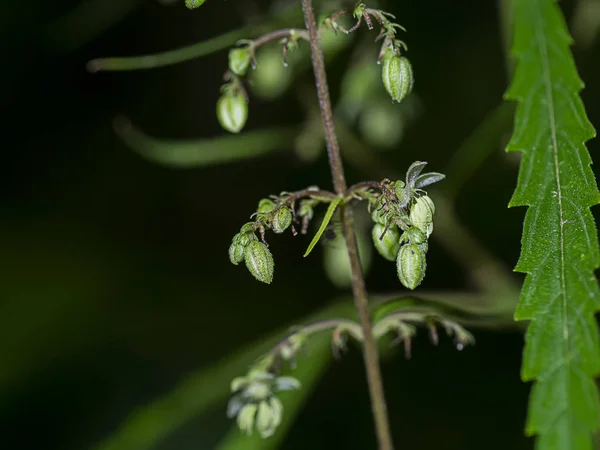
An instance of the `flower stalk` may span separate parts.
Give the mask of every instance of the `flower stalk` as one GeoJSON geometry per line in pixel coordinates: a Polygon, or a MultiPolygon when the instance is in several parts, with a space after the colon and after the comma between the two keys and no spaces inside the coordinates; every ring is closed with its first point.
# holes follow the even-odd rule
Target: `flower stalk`
{"type": "MultiPolygon", "coordinates": [[[[346,242],[351,269],[352,287],[353,295],[363,335],[363,352],[379,450],[393,450],[393,444],[387,410],[376,342],[373,333],[366,289],[358,252],[357,243],[353,225],[353,214],[350,206],[344,206],[342,215],[343,235],[346,242]]],[[[325,135],[330,167],[335,191],[339,195],[345,195],[347,189],[337,136],[335,130],[332,108],[329,94],[323,54],[311,0],[303,0],[302,4],[306,26],[309,32],[312,61],[325,135]]]]}

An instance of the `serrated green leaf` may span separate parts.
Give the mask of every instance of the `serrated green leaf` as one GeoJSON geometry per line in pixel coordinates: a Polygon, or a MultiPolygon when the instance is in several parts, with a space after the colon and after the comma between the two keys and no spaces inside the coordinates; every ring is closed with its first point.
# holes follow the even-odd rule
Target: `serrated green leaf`
{"type": "Polygon", "coordinates": [[[513,52],[517,59],[515,78],[505,97],[518,101],[514,133],[506,151],[523,152],[517,187],[509,206],[529,206],[525,218],[521,255],[515,270],[527,274],[515,316],[515,320],[531,320],[527,331],[522,370],[522,380],[536,380],[532,390],[526,431],[528,435],[539,435],[536,448],[542,450],[589,450],[593,448],[592,436],[600,421],[600,404],[594,378],[600,371],[600,347],[594,313],[600,309],[600,293],[594,273],[600,262],[595,224],[589,208],[600,202],[600,197],[590,165],[591,160],[584,143],[595,135],[578,93],[583,87],[569,49],[571,40],[561,12],[554,0],[521,0],[512,2],[515,31],[513,52]]]}

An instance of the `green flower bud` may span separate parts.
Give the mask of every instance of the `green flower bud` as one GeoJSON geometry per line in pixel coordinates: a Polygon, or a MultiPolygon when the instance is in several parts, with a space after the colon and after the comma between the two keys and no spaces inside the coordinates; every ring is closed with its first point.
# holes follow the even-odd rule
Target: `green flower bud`
{"type": "Polygon", "coordinates": [[[275,430],[281,423],[282,418],[283,414],[283,405],[279,398],[273,396],[270,400],[271,411],[272,419],[272,426],[275,430]]]}
{"type": "Polygon", "coordinates": [[[401,241],[406,242],[413,244],[422,244],[427,242],[427,236],[418,228],[413,226],[403,233],[401,241]]]}
{"type": "Polygon", "coordinates": [[[244,260],[245,246],[240,243],[232,242],[229,249],[229,257],[232,264],[236,265],[244,260]]]}
{"type": "Polygon", "coordinates": [[[400,237],[398,229],[395,225],[390,226],[381,240],[380,239],[381,235],[385,229],[385,225],[379,224],[375,224],[372,230],[372,238],[375,247],[382,257],[390,261],[395,261],[400,247],[400,237]]]}
{"type": "Polygon", "coordinates": [[[239,48],[234,48],[230,50],[228,55],[229,61],[229,67],[232,72],[236,75],[241,76],[245,75],[250,64],[251,58],[251,53],[249,47],[243,47],[239,48]]]}
{"type": "Polygon", "coordinates": [[[292,214],[291,209],[286,206],[282,206],[274,215],[271,225],[272,229],[275,233],[282,233],[291,225],[292,221],[292,214]]]}
{"type": "Polygon", "coordinates": [[[262,438],[271,437],[280,423],[283,409],[281,402],[275,397],[273,397],[269,400],[264,400],[259,403],[258,410],[256,417],[256,427],[262,438]]]}
{"type": "Polygon", "coordinates": [[[252,222],[247,222],[247,223],[243,225],[240,229],[240,234],[254,233],[254,223],[252,222]]]}
{"type": "Polygon", "coordinates": [[[408,203],[407,192],[406,194],[405,183],[402,181],[396,181],[394,187],[396,196],[398,200],[401,205],[405,205],[408,203]]]}
{"type": "Polygon", "coordinates": [[[314,211],[312,203],[309,202],[311,201],[301,201],[299,211],[298,209],[298,214],[300,217],[304,217],[308,218],[306,219],[311,221],[314,216],[314,211]]]}
{"type": "Polygon", "coordinates": [[[377,201],[372,207],[373,209],[371,213],[371,217],[374,223],[385,225],[387,224],[389,213],[386,209],[381,207],[383,206],[381,201],[377,201]]]}
{"type": "Polygon", "coordinates": [[[254,233],[253,223],[249,222],[242,226],[239,233],[235,235],[233,239],[232,238],[232,243],[238,244],[244,246],[248,245],[250,242],[258,239],[254,233]]]}
{"type": "Polygon", "coordinates": [[[206,0],[185,0],[185,4],[187,8],[191,10],[199,7],[202,6],[205,1],[206,0]]]}
{"type": "Polygon", "coordinates": [[[257,404],[249,403],[242,407],[237,417],[237,424],[241,431],[251,436],[253,430],[256,413],[258,409],[257,404]]]}
{"type": "Polygon", "coordinates": [[[244,96],[240,93],[229,92],[222,95],[217,102],[217,117],[222,127],[226,130],[232,133],[237,133],[241,131],[247,121],[248,113],[248,105],[244,96]]]}
{"type": "Polygon", "coordinates": [[[417,244],[407,244],[402,247],[399,252],[397,258],[397,271],[399,279],[404,286],[412,290],[416,288],[422,281],[425,275],[426,267],[426,256],[422,249],[417,244]]]}
{"type": "Polygon", "coordinates": [[[269,199],[261,199],[259,202],[257,210],[258,213],[268,213],[274,210],[276,206],[276,204],[273,200],[269,199]]]}
{"type": "Polygon", "coordinates": [[[248,269],[253,276],[260,281],[269,284],[272,282],[274,270],[274,261],[271,253],[265,244],[256,240],[249,243],[245,248],[245,262],[248,269]]]}
{"type": "Polygon", "coordinates": [[[409,217],[412,224],[423,232],[428,237],[430,236],[433,230],[433,217],[435,210],[434,204],[430,198],[427,195],[417,198],[411,208],[409,217]]]}
{"type": "Polygon", "coordinates": [[[394,102],[399,102],[411,92],[414,82],[412,67],[409,61],[404,57],[397,55],[392,48],[387,50],[383,59],[382,72],[382,80],[385,88],[394,102]]]}

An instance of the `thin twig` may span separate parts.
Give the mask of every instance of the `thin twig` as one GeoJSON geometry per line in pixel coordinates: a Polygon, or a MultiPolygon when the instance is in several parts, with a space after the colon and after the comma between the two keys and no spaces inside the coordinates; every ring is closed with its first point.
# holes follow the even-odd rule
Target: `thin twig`
{"type": "Polygon", "coordinates": [[[251,44],[255,49],[271,41],[283,38],[288,38],[294,35],[294,34],[303,39],[309,40],[306,30],[300,29],[289,28],[285,29],[279,30],[266,34],[255,40],[250,40],[251,44]]]}
{"type": "MultiPolygon", "coordinates": [[[[351,206],[343,207],[342,217],[344,238],[347,246],[351,269],[353,296],[364,338],[363,352],[378,443],[380,450],[393,450],[391,435],[376,344],[373,334],[366,289],[357,247],[353,224],[353,216],[351,206]]],[[[332,108],[330,100],[325,69],[324,58],[311,0],[303,0],[302,4],[306,26],[309,31],[312,60],[324,129],[329,160],[335,192],[339,195],[344,195],[347,189],[340,152],[334,125],[332,108]]]]}

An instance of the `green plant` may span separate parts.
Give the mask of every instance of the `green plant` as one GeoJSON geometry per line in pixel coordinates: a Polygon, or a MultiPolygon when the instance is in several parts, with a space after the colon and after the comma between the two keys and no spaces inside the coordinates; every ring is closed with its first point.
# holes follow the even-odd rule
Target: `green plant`
{"type": "MultiPolygon", "coordinates": [[[[360,4],[328,14],[317,24],[311,0],[302,0],[306,29],[286,28],[241,41],[229,51],[225,82],[217,107],[217,118],[226,131],[240,134],[251,110],[244,80],[250,70],[257,69],[257,50],[272,41],[281,41],[283,64],[293,66],[291,55],[308,42],[319,103],[320,123],[327,150],[333,185],[332,192],[314,186],[261,199],[249,222],[243,225],[230,243],[229,258],[234,265],[244,264],[256,279],[269,285],[273,280],[275,262],[266,239],[268,230],[280,234],[289,229],[294,234],[306,234],[318,206],[327,205],[326,213],[304,256],[308,256],[321,239],[334,215],[339,214],[351,273],[349,279],[359,320],[326,317],[296,328],[267,348],[249,367],[247,375],[233,379],[228,413],[248,435],[256,430],[261,437],[272,437],[282,423],[286,408],[275,392],[302,386],[295,378],[278,375],[286,363],[294,363],[299,351],[323,333],[329,331],[335,355],[342,353],[349,337],[362,345],[379,449],[393,449],[376,341],[392,331],[403,344],[408,357],[415,324],[428,326],[432,340],[437,343],[436,325],[442,325],[461,348],[473,341],[464,317],[457,320],[444,305],[422,311],[393,300],[374,307],[369,305],[357,243],[353,204],[366,200],[373,224],[370,232],[377,252],[386,259],[395,262],[400,283],[413,291],[424,279],[429,239],[433,234],[434,215],[445,201],[443,189],[430,195],[422,189],[445,178],[441,173],[421,173],[426,163],[418,161],[410,166],[403,181],[389,173],[382,181],[364,181],[347,187],[339,141],[352,148],[352,140],[333,107],[329,95],[322,44],[328,33],[353,34],[364,22],[368,29],[380,28],[381,49],[373,61],[381,64],[381,84],[393,102],[409,102],[414,82],[412,65],[403,53],[407,46],[395,36],[402,28],[391,14],[360,4]],[[355,23],[342,22],[351,14],[355,23]]],[[[600,349],[594,315],[599,308],[599,291],[593,272],[600,264],[594,223],[589,208],[600,201],[588,154],[583,144],[595,134],[578,95],[581,85],[568,46],[570,42],[562,14],[553,0],[521,0],[510,4],[514,26],[514,50],[517,61],[514,79],[506,98],[518,101],[514,133],[507,150],[523,152],[517,188],[510,206],[529,205],[524,225],[522,253],[516,270],[528,274],[514,318],[529,321],[522,373],[523,380],[536,380],[531,395],[527,434],[538,435],[537,449],[591,449],[600,418],[600,404],[594,378],[600,371],[600,349]]],[[[477,245],[465,237],[469,251],[461,251],[467,267],[478,259],[492,274],[478,279],[480,289],[507,297],[514,293],[513,281],[494,265],[477,245]]],[[[160,144],[129,127],[119,131],[146,156],[161,160],[160,144]]],[[[371,66],[351,86],[346,102],[370,95],[360,92],[364,80],[372,77],[371,66]]],[[[95,61],[91,67],[117,68],[121,62],[95,61]]],[[[451,211],[445,210],[442,222],[454,223],[451,211]]],[[[185,1],[192,10],[205,2],[185,1]]],[[[125,60],[122,67],[134,68],[137,63],[125,60]]],[[[449,240],[447,228],[439,238],[449,240]]],[[[163,55],[166,64],[174,58],[163,55]]],[[[471,270],[478,278],[478,268],[471,270]]]]}

